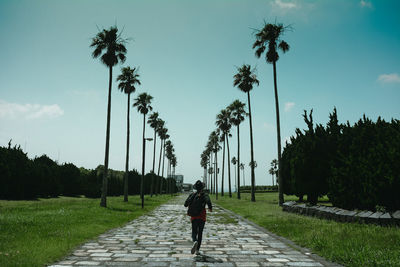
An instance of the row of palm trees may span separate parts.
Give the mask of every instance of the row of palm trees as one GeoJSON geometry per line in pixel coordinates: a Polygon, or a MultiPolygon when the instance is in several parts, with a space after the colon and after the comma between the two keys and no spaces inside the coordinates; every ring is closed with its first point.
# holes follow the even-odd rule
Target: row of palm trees
{"type": "MultiPolygon", "coordinates": [[[[122,38],[118,31],[118,27],[110,27],[109,30],[104,29],[97,34],[92,40],[90,47],[94,48],[92,55],[94,59],[100,57],[101,62],[109,68],[109,81],[108,96],[107,115],[106,138],[104,169],[100,207],[107,207],[107,185],[109,154],[110,124],[111,110],[111,99],[112,77],[113,67],[120,63],[125,62],[127,50],[125,46],[126,40],[122,38]]],[[[142,149],[142,170],[141,189],[142,209],[144,205],[144,188],[145,148],[146,141],[154,140],[153,155],[152,173],[155,174],[155,166],[157,133],[161,142],[159,163],[157,175],[160,175],[161,160],[162,162],[162,176],[164,176],[164,166],[165,156],[168,160],[168,172],[171,176],[171,169],[175,169],[177,162],[173,145],[169,138],[168,130],[165,125],[165,121],[160,118],[158,112],[153,112],[147,121],[154,130],[154,138],[145,138],[145,131],[146,115],[154,109],[151,105],[153,97],[146,93],[140,93],[134,101],[133,105],[139,113],[143,114],[143,134],[142,138],[143,142],[142,149]]],[[[123,93],[127,94],[127,131],[125,172],[124,181],[124,201],[128,202],[128,182],[129,160],[130,124],[130,105],[131,94],[136,91],[136,86],[141,84],[137,68],[130,68],[129,66],[121,68],[121,74],[117,77],[118,87],[123,93]]],[[[162,185],[162,178],[160,185],[154,185],[154,175],[152,175],[151,188],[151,196],[155,193],[161,193],[162,185]]]]}
{"type": "MultiPolygon", "coordinates": [[[[205,149],[201,155],[201,165],[205,170],[206,175],[208,166],[209,170],[209,177],[211,187],[211,191],[216,193],[218,199],[218,178],[217,157],[218,147],[215,143],[219,139],[212,136],[219,133],[220,139],[224,143],[223,160],[223,166],[225,157],[225,142],[227,143],[228,151],[228,160],[229,158],[229,132],[232,125],[237,126],[237,160],[238,164],[237,191],[237,196],[240,200],[240,174],[239,170],[240,162],[240,151],[239,124],[243,121],[245,116],[249,115],[250,137],[250,155],[251,159],[250,163],[251,171],[251,201],[255,202],[255,169],[257,164],[254,158],[254,151],[250,92],[254,85],[259,85],[259,81],[250,65],[245,64],[237,69],[238,73],[233,76],[234,80],[233,85],[237,87],[241,91],[247,94],[248,114],[244,110],[245,104],[237,100],[220,112],[217,116],[217,130],[211,133],[205,149]],[[210,173],[214,173],[214,178],[210,179],[211,175],[210,173]],[[216,166],[212,169],[213,164],[216,166]]],[[[276,63],[279,59],[278,49],[285,53],[289,50],[289,45],[281,39],[282,34],[290,27],[284,27],[283,24],[273,24],[264,22],[264,26],[255,32],[255,41],[252,48],[256,49],[255,54],[258,59],[264,54],[266,62],[273,65],[274,89],[276,113],[278,158],[277,179],[279,186],[279,205],[282,205],[284,201],[282,183],[280,172],[281,160],[281,142],[280,125],[279,106],[277,86],[276,63]]],[[[230,164],[228,163],[229,196],[231,197],[230,172],[230,164]]],[[[223,168],[221,184],[223,187],[224,177],[224,168],[223,168]]],[[[222,189],[221,194],[224,194],[222,189]]]]}

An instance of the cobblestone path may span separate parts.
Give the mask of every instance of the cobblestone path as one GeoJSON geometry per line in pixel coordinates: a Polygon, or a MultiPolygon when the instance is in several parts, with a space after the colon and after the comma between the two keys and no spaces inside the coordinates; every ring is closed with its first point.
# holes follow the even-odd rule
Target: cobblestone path
{"type": "Polygon", "coordinates": [[[190,219],[186,214],[186,209],[182,206],[187,195],[182,195],[159,207],[149,214],[140,217],[130,222],[121,228],[114,229],[99,236],[98,239],[84,244],[63,260],[51,266],[53,267],[80,266],[211,266],[242,266],[246,267],[255,266],[340,266],[328,262],[300,248],[293,248],[293,244],[271,234],[259,227],[216,206],[212,213],[208,213],[207,220],[203,234],[203,241],[201,249],[202,256],[195,256],[190,253],[192,244],[190,219]]]}

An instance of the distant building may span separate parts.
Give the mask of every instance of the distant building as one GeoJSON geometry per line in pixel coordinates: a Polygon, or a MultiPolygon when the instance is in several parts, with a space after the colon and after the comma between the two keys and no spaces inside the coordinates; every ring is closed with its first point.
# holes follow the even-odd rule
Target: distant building
{"type": "Polygon", "coordinates": [[[189,192],[193,190],[193,185],[188,183],[183,183],[182,191],[185,192],[189,192]]]}
{"type": "Polygon", "coordinates": [[[182,191],[183,187],[183,182],[184,176],[180,174],[175,174],[177,175],[171,175],[167,177],[170,178],[174,178],[176,182],[176,185],[178,189],[178,192],[182,191]]]}

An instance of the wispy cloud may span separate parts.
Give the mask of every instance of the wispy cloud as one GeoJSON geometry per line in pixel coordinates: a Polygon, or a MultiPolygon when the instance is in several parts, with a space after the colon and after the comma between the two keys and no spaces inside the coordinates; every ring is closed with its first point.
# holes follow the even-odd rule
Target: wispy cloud
{"type": "Polygon", "coordinates": [[[284,111],[287,112],[289,112],[295,105],[295,103],[293,102],[286,102],[284,107],[284,111]]]}
{"type": "Polygon", "coordinates": [[[373,8],[372,3],[368,1],[362,0],[360,2],[360,6],[363,8],[373,8]]]}
{"type": "Polygon", "coordinates": [[[278,7],[282,9],[292,9],[297,7],[296,3],[288,1],[276,0],[272,3],[277,7],[278,7]]]}
{"type": "Polygon", "coordinates": [[[7,118],[11,119],[22,118],[28,119],[51,118],[55,118],[63,115],[64,111],[56,104],[50,105],[30,104],[26,104],[10,103],[0,99],[0,118],[7,118]]]}
{"type": "Polygon", "coordinates": [[[400,83],[400,77],[397,73],[393,73],[391,74],[383,74],[379,75],[378,80],[379,81],[383,83],[400,83]]]}

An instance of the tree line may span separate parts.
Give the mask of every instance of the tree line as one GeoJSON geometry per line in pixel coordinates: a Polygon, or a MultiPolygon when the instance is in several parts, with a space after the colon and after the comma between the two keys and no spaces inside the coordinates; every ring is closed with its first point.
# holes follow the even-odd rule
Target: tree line
{"type": "MultiPolygon", "coordinates": [[[[162,177],[164,177],[164,166],[165,156],[168,160],[167,168],[168,172],[167,177],[171,176],[175,171],[177,164],[177,159],[175,154],[173,145],[169,138],[168,130],[165,125],[165,121],[159,118],[159,112],[153,112],[147,121],[154,130],[154,138],[146,138],[145,133],[145,127],[146,117],[149,112],[153,110],[151,104],[153,97],[146,93],[142,93],[134,100],[133,107],[137,107],[137,111],[143,115],[142,142],[142,175],[140,185],[142,208],[144,204],[145,180],[145,175],[144,171],[145,165],[146,141],[154,141],[153,146],[153,153],[152,172],[150,191],[151,196],[156,190],[155,177],[160,176],[161,158],[162,154],[162,177]],[[155,175],[156,141],[156,133],[159,136],[161,145],[159,163],[157,175],[155,175]]],[[[105,154],[100,206],[105,207],[107,206],[106,198],[108,190],[108,173],[109,151],[110,129],[111,105],[111,96],[113,67],[120,63],[125,63],[127,50],[125,46],[127,42],[118,31],[118,27],[111,27],[108,29],[103,29],[96,34],[92,39],[90,46],[94,49],[92,53],[92,58],[100,58],[101,62],[108,68],[109,72],[107,115],[106,131],[105,154]]],[[[141,85],[138,72],[138,68],[128,66],[121,69],[121,74],[117,77],[118,87],[123,93],[127,94],[127,129],[126,150],[125,173],[123,180],[124,194],[124,202],[128,201],[129,187],[129,167],[130,123],[130,105],[131,94],[136,91],[136,85],[141,85]]]]}
{"type": "MultiPolygon", "coordinates": [[[[13,199],[17,200],[43,198],[63,196],[84,196],[94,198],[99,198],[101,194],[102,181],[104,173],[104,166],[100,165],[94,170],[76,167],[74,164],[70,163],[59,164],[45,155],[29,159],[26,153],[22,150],[20,146],[11,146],[11,141],[7,147],[0,147],[0,199],[13,199]]],[[[176,186],[175,179],[171,178],[166,179],[153,173],[148,173],[145,175],[143,191],[146,194],[176,193],[178,189],[176,186]],[[152,180],[154,183],[154,188],[152,188],[152,180]]],[[[124,182],[125,172],[112,170],[110,169],[107,175],[108,196],[118,196],[124,194],[124,182]]],[[[128,172],[129,187],[127,192],[131,195],[135,195],[140,194],[141,176],[136,170],[132,170],[128,172]]]]}
{"type": "MultiPolygon", "coordinates": [[[[236,87],[247,95],[247,100],[248,112],[245,111],[246,104],[236,100],[218,114],[216,122],[217,129],[211,132],[206,146],[200,157],[201,159],[200,164],[204,171],[204,177],[208,188],[211,192],[216,194],[218,200],[218,153],[221,149],[219,142],[223,143],[221,190],[221,194],[223,197],[224,179],[225,144],[227,148],[228,160],[228,181],[229,197],[232,197],[231,190],[231,184],[230,163],[237,162],[237,173],[236,182],[237,198],[241,199],[240,190],[240,168],[244,165],[240,160],[240,125],[244,120],[247,115],[249,117],[250,149],[251,187],[251,201],[256,201],[255,196],[256,187],[255,182],[255,170],[257,163],[254,158],[254,149],[251,106],[250,90],[251,92],[254,85],[259,85],[259,81],[250,65],[245,64],[237,68],[237,72],[233,77],[233,86],[236,87]],[[230,160],[229,139],[230,135],[230,130],[233,125],[236,126],[237,134],[237,158],[230,160]]],[[[264,54],[266,62],[273,65],[273,73],[277,131],[277,142],[278,152],[277,169],[272,171],[276,174],[279,191],[279,204],[282,205],[284,201],[281,177],[280,173],[281,157],[281,146],[280,125],[279,106],[277,86],[277,77],[276,64],[279,59],[278,51],[280,50],[285,54],[289,49],[289,44],[281,39],[283,33],[291,26],[284,26],[278,23],[273,24],[264,22],[264,26],[259,30],[254,31],[255,41],[252,47],[255,51],[255,55],[258,59],[264,54]]]]}
{"type": "Polygon", "coordinates": [[[398,195],[400,191],[400,121],[395,119],[387,122],[379,117],[375,123],[365,116],[353,125],[348,122],[344,124],[338,123],[336,107],[329,116],[329,120],[325,127],[320,124],[315,125],[313,121],[313,111],[304,111],[303,117],[307,126],[305,130],[296,129],[295,134],[286,145],[282,155],[282,175],[284,179],[284,193],[290,195],[296,195],[302,200],[303,196],[307,196],[307,201],[315,205],[319,196],[327,195],[334,206],[349,209],[359,209],[376,210],[379,206],[391,211],[400,209],[400,199],[398,195]]]}

